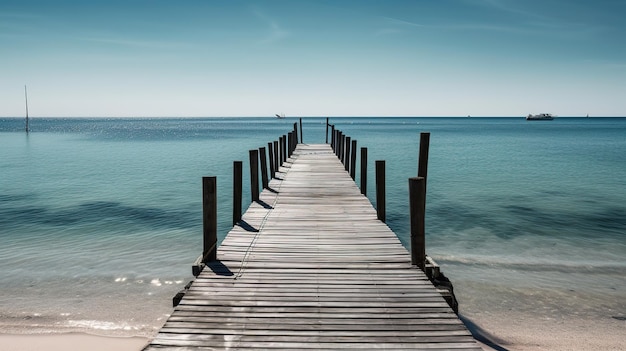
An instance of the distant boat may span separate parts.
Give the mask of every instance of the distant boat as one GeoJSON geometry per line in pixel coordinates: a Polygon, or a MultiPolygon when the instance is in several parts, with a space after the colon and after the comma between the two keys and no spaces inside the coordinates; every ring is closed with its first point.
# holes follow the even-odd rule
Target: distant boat
{"type": "Polygon", "coordinates": [[[28,109],[27,92],[27,88],[25,84],[25,106],[26,110],[25,125],[25,129],[26,133],[29,133],[29,122],[28,109]]]}
{"type": "Polygon", "coordinates": [[[551,114],[547,113],[542,113],[535,115],[529,114],[526,118],[526,120],[553,120],[554,118],[555,117],[551,114]]]}
{"type": "Polygon", "coordinates": [[[279,114],[275,114],[276,117],[280,119],[284,119],[285,117],[285,115],[284,114],[280,114],[279,116],[279,114]]]}

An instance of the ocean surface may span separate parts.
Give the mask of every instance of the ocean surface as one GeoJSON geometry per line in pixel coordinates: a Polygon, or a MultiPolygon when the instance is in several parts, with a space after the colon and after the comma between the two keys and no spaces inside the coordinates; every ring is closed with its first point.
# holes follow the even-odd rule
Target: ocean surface
{"type": "MultiPolygon", "coordinates": [[[[40,333],[82,331],[99,334],[152,336],[171,312],[171,298],[192,278],[191,265],[202,251],[201,180],[202,176],[217,176],[220,239],[229,231],[231,222],[232,162],[241,159],[248,170],[248,151],[265,145],[290,131],[297,119],[253,118],[175,118],[135,119],[31,118],[31,133],[25,134],[23,118],[0,118],[0,333],[40,333]]],[[[387,161],[387,223],[407,247],[409,238],[408,201],[408,178],[416,175],[420,132],[431,132],[427,198],[427,253],[437,261],[454,284],[462,313],[477,320],[506,315],[532,322],[532,318],[559,320],[573,318],[623,323],[626,318],[626,118],[558,118],[552,121],[526,121],[522,118],[355,118],[331,118],[331,122],[369,151],[369,198],[374,202],[374,160],[387,161]]],[[[303,118],[304,143],[324,143],[325,118],[303,118]]],[[[250,201],[248,175],[244,172],[244,204],[250,201]]]]}

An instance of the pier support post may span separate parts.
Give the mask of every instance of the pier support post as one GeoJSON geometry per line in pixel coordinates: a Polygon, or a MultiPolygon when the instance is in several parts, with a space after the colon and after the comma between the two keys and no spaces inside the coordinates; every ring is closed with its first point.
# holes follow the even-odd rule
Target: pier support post
{"type": "Polygon", "coordinates": [[[337,134],[337,150],[336,154],[341,161],[341,154],[343,150],[343,144],[342,146],[343,137],[343,133],[340,129],[337,134]]]}
{"type": "Polygon", "coordinates": [[[242,161],[234,161],[233,164],[233,217],[232,222],[233,226],[237,224],[241,219],[242,213],[242,161]]]}
{"type": "Polygon", "coordinates": [[[420,135],[420,144],[418,164],[418,172],[417,176],[425,178],[424,179],[425,184],[427,177],[428,161],[429,149],[430,132],[421,132],[420,135]]]}
{"type": "Polygon", "coordinates": [[[283,165],[286,162],[287,158],[287,136],[285,135],[282,136],[281,155],[281,163],[279,164],[283,165]]]}
{"type": "Polygon", "coordinates": [[[362,146],[361,151],[361,164],[360,162],[361,168],[360,180],[361,184],[361,193],[366,196],[367,196],[367,148],[362,146]]]}
{"type": "MultiPolygon", "coordinates": [[[[299,118],[300,126],[300,136],[299,143],[303,143],[303,133],[302,118],[299,118]]],[[[298,142],[295,143],[298,144],[298,142]]]]}
{"type": "Polygon", "coordinates": [[[265,189],[269,187],[268,183],[269,184],[267,172],[267,162],[266,149],[265,147],[261,147],[260,146],[259,151],[261,173],[262,186],[264,190],[265,189]]]}
{"type": "Polygon", "coordinates": [[[279,139],[279,168],[284,162],[284,140],[285,136],[280,136],[279,139]]]}
{"type": "Polygon", "coordinates": [[[259,200],[259,192],[258,161],[259,159],[258,154],[258,150],[249,150],[250,171],[251,191],[251,198],[253,202],[259,200]]]}
{"type": "Polygon", "coordinates": [[[385,199],[386,195],[385,184],[385,160],[378,160],[375,162],[376,180],[376,198],[377,216],[380,221],[386,222],[386,206],[385,199]]]}
{"type": "MultiPolygon", "coordinates": [[[[280,161],[279,152],[280,148],[279,145],[279,141],[275,140],[274,142],[273,140],[274,153],[273,158],[274,156],[274,161],[275,173],[278,172],[280,171],[280,161]]],[[[275,174],[274,173],[274,178],[275,176],[275,174]]]]}
{"type": "Polygon", "coordinates": [[[357,140],[352,140],[351,152],[350,161],[350,175],[353,180],[355,180],[356,172],[355,167],[356,169],[356,162],[357,144],[357,140]]]}
{"type": "Polygon", "coordinates": [[[329,118],[326,118],[326,128],[325,139],[325,143],[328,144],[328,140],[329,124],[329,118]]]}
{"type": "Polygon", "coordinates": [[[425,269],[426,256],[425,249],[425,207],[426,179],[423,177],[414,177],[409,179],[409,195],[410,213],[411,263],[418,266],[423,272],[425,269]]]}
{"type": "Polygon", "coordinates": [[[274,161],[274,155],[273,144],[272,142],[268,142],[268,157],[269,161],[270,179],[276,178],[275,177],[275,173],[276,171],[274,161]]]}
{"type": "Polygon", "coordinates": [[[342,156],[342,162],[344,163],[344,167],[346,171],[349,171],[350,163],[350,162],[349,158],[351,154],[350,149],[351,151],[351,136],[350,138],[349,136],[345,138],[345,150],[343,155],[342,156]]]}
{"type": "Polygon", "coordinates": [[[298,137],[299,139],[298,132],[296,131],[293,132],[292,141],[290,147],[290,157],[292,156],[296,146],[298,142],[298,137]]]}
{"type": "Polygon", "coordinates": [[[287,151],[287,158],[291,157],[292,153],[293,145],[294,133],[293,131],[288,133],[288,139],[287,146],[288,144],[287,151]]]}
{"type": "Polygon", "coordinates": [[[332,150],[336,152],[336,135],[335,126],[333,125],[331,125],[331,146],[332,150]]]}
{"type": "Polygon", "coordinates": [[[202,263],[205,264],[216,260],[217,240],[217,196],[216,177],[202,177],[203,199],[203,246],[202,263]]]}

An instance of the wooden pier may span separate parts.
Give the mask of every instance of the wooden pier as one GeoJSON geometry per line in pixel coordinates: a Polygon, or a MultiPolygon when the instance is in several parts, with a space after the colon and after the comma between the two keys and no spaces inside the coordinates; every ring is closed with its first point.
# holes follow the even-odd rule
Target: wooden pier
{"type": "Polygon", "coordinates": [[[417,266],[411,264],[411,255],[385,223],[378,219],[376,211],[360,190],[328,144],[307,145],[299,144],[291,156],[273,172],[275,176],[228,234],[217,250],[217,260],[208,262],[188,289],[161,330],[145,350],[295,350],[300,349],[323,350],[351,349],[436,350],[481,350],[471,335],[428,278],[417,266]]]}

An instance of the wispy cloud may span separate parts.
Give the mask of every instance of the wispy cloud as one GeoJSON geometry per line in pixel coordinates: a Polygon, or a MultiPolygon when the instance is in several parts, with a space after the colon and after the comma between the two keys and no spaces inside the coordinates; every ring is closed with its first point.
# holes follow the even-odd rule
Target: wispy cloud
{"type": "Polygon", "coordinates": [[[476,26],[475,29],[481,29],[533,34],[552,35],[562,37],[578,37],[591,35],[600,32],[604,29],[596,25],[591,25],[583,21],[572,22],[568,20],[556,13],[551,15],[537,9],[529,9],[520,7],[531,3],[507,0],[465,0],[465,2],[471,5],[499,12],[503,14],[513,15],[515,19],[506,25],[492,26],[476,26]]]}
{"type": "Polygon", "coordinates": [[[252,9],[255,16],[264,22],[267,26],[267,34],[256,43],[262,45],[275,43],[280,41],[290,36],[290,33],[282,28],[277,21],[267,15],[263,12],[258,9],[252,9]]]}
{"type": "Polygon", "coordinates": [[[425,28],[426,26],[416,23],[396,18],[388,17],[382,17],[384,23],[382,27],[375,32],[375,36],[379,37],[380,36],[394,35],[404,33],[411,29],[418,28],[425,28]]]}
{"type": "Polygon", "coordinates": [[[399,26],[418,27],[426,27],[425,25],[409,21],[396,18],[388,17],[383,17],[383,19],[392,24],[401,25],[399,26]]]}
{"type": "Polygon", "coordinates": [[[82,37],[78,39],[82,40],[97,43],[114,45],[119,46],[142,48],[163,49],[173,49],[180,48],[188,46],[188,44],[181,42],[177,42],[154,40],[143,40],[123,39],[117,38],[97,37],[82,37]]]}

